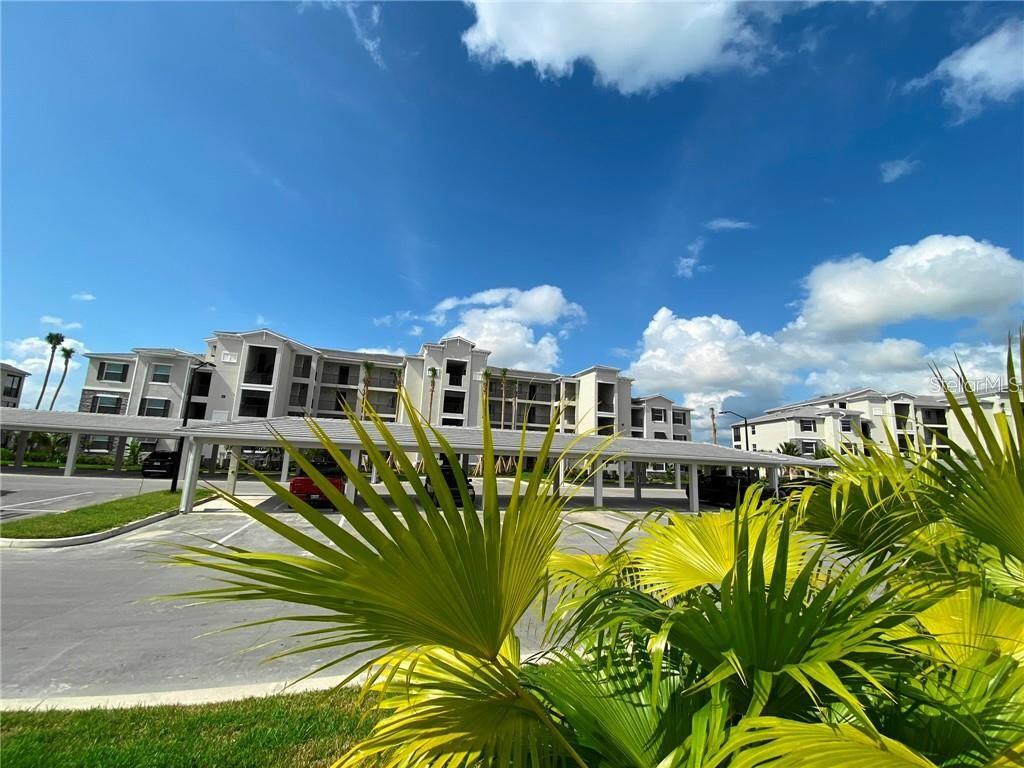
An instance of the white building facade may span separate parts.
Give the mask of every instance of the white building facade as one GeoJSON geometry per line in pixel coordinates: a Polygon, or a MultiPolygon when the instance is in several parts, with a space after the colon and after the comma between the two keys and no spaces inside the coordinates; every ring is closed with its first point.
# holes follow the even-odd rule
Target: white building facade
{"type": "Polygon", "coordinates": [[[25,380],[31,373],[6,363],[0,363],[0,374],[3,380],[2,397],[2,407],[19,407],[25,380]]]}
{"type": "MultiPolygon", "coordinates": [[[[421,415],[434,425],[475,427],[482,425],[483,389],[488,387],[490,420],[495,429],[544,430],[559,413],[558,432],[573,434],[587,431],[671,440],[691,440],[690,411],[663,396],[633,397],[631,380],[612,367],[595,366],[571,375],[490,366],[490,353],[464,337],[451,337],[423,345],[417,354],[401,356],[309,346],[268,329],[245,332],[216,332],[206,339],[206,350],[198,354],[163,348],[137,348],[128,353],[91,354],[79,410],[103,413],[184,417],[189,375],[194,378],[187,408],[188,419],[222,421],[309,415],[318,418],[345,418],[343,403],[359,414],[366,400],[385,421],[408,423],[398,392],[402,386],[421,415]]],[[[108,440],[91,438],[87,450],[107,450],[108,440]]]]}

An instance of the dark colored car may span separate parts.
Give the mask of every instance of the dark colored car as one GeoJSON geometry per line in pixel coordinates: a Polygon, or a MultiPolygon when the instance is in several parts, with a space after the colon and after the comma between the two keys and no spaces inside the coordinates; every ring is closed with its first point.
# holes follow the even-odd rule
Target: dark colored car
{"type": "Polygon", "coordinates": [[[717,505],[726,508],[733,508],[736,504],[738,499],[741,500],[751,483],[750,479],[737,472],[732,475],[719,474],[701,475],[698,480],[698,492],[700,502],[717,505]]]}
{"type": "Polygon", "coordinates": [[[149,453],[141,462],[141,472],[144,477],[150,476],[173,477],[177,468],[177,453],[173,451],[156,450],[149,453]]]}
{"type": "MultiPolygon", "coordinates": [[[[301,472],[291,479],[289,485],[289,491],[302,500],[310,504],[329,503],[329,501],[324,493],[311,478],[301,472]]],[[[345,479],[341,468],[335,465],[325,465],[315,467],[333,486],[341,492],[345,491],[345,479]]]]}
{"type": "MultiPolygon", "coordinates": [[[[461,497],[454,469],[447,460],[447,457],[442,457],[440,464],[441,471],[450,492],[457,505],[460,505],[461,497]]],[[[429,477],[425,481],[425,488],[436,505],[438,500],[435,490],[429,477]]],[[[466,481],[468,494],[471,500],[475,502],[475,490],[472,484],[467,477],[466,481]]]]}

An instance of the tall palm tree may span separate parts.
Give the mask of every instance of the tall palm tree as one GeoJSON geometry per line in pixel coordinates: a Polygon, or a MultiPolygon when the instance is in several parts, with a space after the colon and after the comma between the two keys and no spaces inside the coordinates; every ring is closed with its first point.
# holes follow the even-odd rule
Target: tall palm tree
{"type": "Polygon", "coordinates": [[[363,364],[363,373],[364,371],[363,384],[360,412],[360,417],[365,419],[367,414],[368,394],[369,380],[375,367],[373,362],[366,360],[363,364]]]}
{"type": "Polygon", "coordinates": [[[427,424],[431,424],[432,411],[432,407],[436,385],[436,381],[438,374],[438,369],[432,366],[428,369],[430,382],[427,418],[427,424]]]}
{"type": "Polygon", "coordinates": [[[44,379],[35,408],[39,410],[47,386],[57,348],[65,341],[65,336],[57,332],[53,332],[46,335],[46,341],[51,347],[51,352],[44,379]]]}
{"type": "Polygon", "coordinates": [[[500,373],[501,387],[501,395],[502,399],[501,406],[501,422],[499,428],[504,429],[505,427],[505,405],[507,384],[508,370],[507,368],[502,368],[500,373]]]}
{"type": "Polygon", "coordinates": [[[70,361],[76,350],[72,347],[62,346],[61,351],[63,362],[63,370],[56,390],[50,404],[49,409],[51,412],[53,410],[56,400],[61,390],[66,377],[70,361]]]}

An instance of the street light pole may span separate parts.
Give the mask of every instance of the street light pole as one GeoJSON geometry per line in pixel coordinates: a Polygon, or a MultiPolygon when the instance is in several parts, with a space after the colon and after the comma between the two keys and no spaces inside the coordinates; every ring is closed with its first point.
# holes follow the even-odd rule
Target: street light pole
{"type": "Polygon", "coordinates": [[[724,410],[720,413],[733,415],[743,420],[745,444],[745,450],[750,451],[748,419],[744,416],[731,410],[724,410]]]}
{"type": "MultiPolygon", "coordinates": [[[[195,367],[189,365],[183,409],[182,427],[187,426],[190,406],[192,397],[194,382],[194,375],[197,370],[207,367],[215,367],[215,364],[209,361],[204,361],[195,367]]],[[[174,471],[172,474],[170,492],[177,492],[178,479],[181,465],[184,441],[184,436],[178,438],[176,448],[176,457],[174,471]]]]}

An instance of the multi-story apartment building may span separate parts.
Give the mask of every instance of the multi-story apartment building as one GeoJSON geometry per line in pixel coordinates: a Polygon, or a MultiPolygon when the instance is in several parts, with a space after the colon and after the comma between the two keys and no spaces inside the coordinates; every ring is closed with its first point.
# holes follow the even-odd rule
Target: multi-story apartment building
{"type": "MultiPolygon", "coordinates": [[[[918,395],[904,391],[885,393],[869,388],[829,394],[766,410],[764,414],[732,426],[732,447],[773,452],[783,443],[793,443],[804,456],[813,456],[821,446],[837,451],[863,453],[866,438],[884,450],[888,450],[888,434],[894,438],[900,451],[905,451],[922,437],[930,445],[943,446],[951,441],[964,445],[965,437],[944,396],[918,395]]],[[[1007,391],[980,393],[979,398],[990,422],[995,411],[1007,412],[1007,391]]]]}
{"type": "MultiPolygon", "coordinates": [[[[595,366],[571,375],[502,368],[489,365],[490,352],[459,336],[424,344],[417,354],[401,356],[309,346],[267,329],[244,332],[216,332],[206,339],[206,351],[194,354],[173,349],[138,348],[129,353],[91,354],[80,410],[86,411],[182,417],[190,369],[194,378],[188,410],[189,419],[227,420],[310,415],[320,418],[345,418],[343,402],[358,413],[365,398],[385,421],[405,421],[398,389],[403,387],[418,410],[435,425],[478,426],[482,423],[483,386],[488,386],[490,421],[495,428],[544,430],[557,413],[560,431],[571,433],[593,430],[630,436],[690,440],[690,411],[660,395],[632,398],[632,381],[610,366],[595,366]]],[[[92,440],[91,449],[101,448],[107,443],[92,440]]]]}
{"type": "Polygon", "coordinates": [[[25,379],[31,374],[14,366],[4,363],[0,363],[0,373],[3,379],[2,402],[2,407],[19,407],[25,379]]]}

